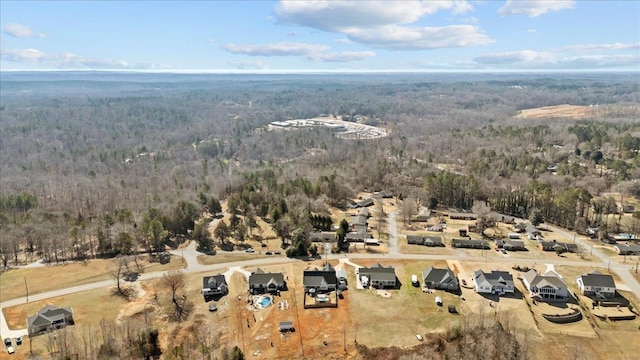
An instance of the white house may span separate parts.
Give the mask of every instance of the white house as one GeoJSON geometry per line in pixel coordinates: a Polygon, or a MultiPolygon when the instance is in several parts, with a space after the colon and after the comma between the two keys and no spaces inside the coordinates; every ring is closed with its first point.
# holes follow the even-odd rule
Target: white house
{"type": "Polygon", "coordinates": [[[532,269],[523,276],[523,282],[527,289],[531,294],[532,297],[539,297],[546,300],[549,299],[565,299],[569,297],[568,287],[558,274],[552,271],[549,271],[540,276],[536,271],[532,269]]]}
{"type": "Polygon", "coordinates": [[[503,271],[492,271],[489,273],[485,273],[481,270],[478,270],[473,273],[473,280],[474,278],[476,292],[480,293],[495,294],[499,295],[514,294],[514,284],[512,275],[510,273],[503,271]]]}
{"type": "Polygon", "coordinates": [[[592,296],[602,298],[607,298],[614,297],[616,292],[615,284],[612,276],[607,274],[602,274],[596,271],[592,273],[580,275],[576,280],[581,293],[586,296],[592,296]]]}

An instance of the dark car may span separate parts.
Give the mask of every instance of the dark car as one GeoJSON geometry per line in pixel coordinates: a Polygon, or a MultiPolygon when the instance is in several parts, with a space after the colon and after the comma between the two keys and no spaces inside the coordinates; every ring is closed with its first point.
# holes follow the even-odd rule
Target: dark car
{"type": "Polygon", "coordinates": [[[272,251],[268,251],[264,254],[269,255],[273,255],[273,252],[272,251]]]}
{"type": "Polygon", "coordinates": [[[274,253],[275,255],[279,255],[282,253],[279,251],[275,251],[274,253]]]}
{"type": "Polygon", "coordinates": [[[17,337],[16,338],[16,345],[21,345],[22,343],[22,338],[23,337],[19,336],[17,337]]]}

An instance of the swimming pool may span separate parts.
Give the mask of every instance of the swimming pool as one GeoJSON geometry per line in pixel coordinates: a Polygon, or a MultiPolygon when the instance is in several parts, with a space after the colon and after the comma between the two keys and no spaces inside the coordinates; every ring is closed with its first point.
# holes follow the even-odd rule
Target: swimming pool
{"type": "Polygon", "coordinates": [[[261,308],[265,308],[271,305],[272,303],[272,298],[269,296],[261,296],[255,301],[256,307],[261,308]]]}

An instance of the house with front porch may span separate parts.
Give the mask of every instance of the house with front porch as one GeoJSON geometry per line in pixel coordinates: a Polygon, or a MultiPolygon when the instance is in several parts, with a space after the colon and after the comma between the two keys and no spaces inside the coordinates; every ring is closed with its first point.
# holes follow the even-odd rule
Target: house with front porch
{"type": "Polygon", "coordinates": [[[51,305],[47,305],[34,315],[27,318],[27,325],[28,333],[30,337],[42,334],[53,330],[62,328],[70,325],[74,325],[74,320],[73,318],[74,314],[71,307],[65,308],[61,308],[51,305]]]}
{"type": "Polygon", "coordinates": [[[228,294],[228,286],[225,278],[223,274],[218,274],[213,276],[207,276],[203,277],[202,293],[205,300],[206,301],[213,297],[218,296],[223,296],[228,294]]]}
{"type": "Polygon", "coordinates": [[[249,277],[249,292],[252,294],[269,292],[272,293],[278,292],[282,290],[287,290],[287,286],[282,273],[267,273],[258,267],[254,273],[253,271],[249,277]]]}
{"type": "Polygon", "coordinates": [[[512,275],[508,272],[495,270],[485,274],[482,270],[478,270],[473,273],[473,277],[476,292],[504,296],[502,295],[514,295],[515,289],[512,275]]]}
{"type": "Polygon", "coordinates": [[[616,286],[612,275],[607,274],[603,274],[597,271],[590,273],[581,275],[577,277],[576,282],[580,290],[580,293],[586,296],[598,298],[611,298],[616,296],[616,286]]]}

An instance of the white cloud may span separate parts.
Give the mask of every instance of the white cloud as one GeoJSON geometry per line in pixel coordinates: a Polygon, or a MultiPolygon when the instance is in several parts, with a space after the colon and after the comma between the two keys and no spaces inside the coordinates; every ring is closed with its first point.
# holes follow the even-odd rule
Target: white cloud
{"type": "Polygon", "coordinates": [[[547,52],[538,52],[530,50],[508,52],[488,54],[477,57],[473,60],[478,64],[488,66],[510,67],[540,69],[591,69],[625,67],[637,67],[640,63],[640,55],[565,55],[557,53],[547,52]]]}
{"type": "Polygon", "coordinates": [[[405,49],[409,50],[457,47],[462,47],[474,45],[487,45],[495,41],[479,31],[477,27],[470,25],[454,25],[442,27],[411,27],[390,25],[374,29],[354,29],[347,37],[353,41],[384,48],[395,49],[405,49]]]}
{"type": "Polygon", "coordinates": [[[14,23],[7,23],[5,26],[4,33],[13,37],[46,37],[46,34],[34,32],[31,28],[20,24],[14,23]]]}
{"type": "Polygon", "coordinates": [[[525,31],[528,33],[537,33],[537,30],[532,28],[528,29],[525,31]]]}
{"type": "Polygon", "coordinates": [[[572,9],[575,7],[575,0],[508,0],[503,6],[499,8],[498,13],[500,15],[527,15],[530,17],[537,17],[548,12],[561,11],[559,10],[572,9]]]}
{"type": "Polygon", "coordinates": [[[286,34],[289,36],[295,36],[297,35],[295,31],[292,31],[286,34]]]}
{"type": "Polygon", "coordinates": [[[375,53],[370,51],[355,51],[335,52],[331,51],[330,47],[325,45],[302,43],[283,42],[263,45],[245,45],[229,44],[224,46],[225,50],[234,54],[240,54],[252,56],[301,56],[311,61],[332,62],[347,62],[364,60],[369,57],[375,56],[375,53]]]}
{"type": "Polygon", "coordinates": [[[608,44],[588,44],[568,46],[564,48],[567,50],[580,51],[591,51],[614,50],[635,50],[640,49],[640,42],[624,44],[619,42],[608,44]]]}
{"type": "Polygon", "coordinates": [[[36,49],[31,48],[27,49],[4,49],[0,50],[0,57],[9,61],[18,62],[26,62],[37,61],[46,57],[48,55],[43,52],[36,49]]]}
{"type": "Polygon", "coordinates": [[[230,44],[223,46],[227,51],[236,54],[241,54],[253,56],[304,56],[309,54],[323,51],[327,51],[330,49],[328,46],[322,45],[302,43],[283,42],[279,43],[262,45],[242,45],[230,44]]]}
{"type": "Polygon", "coordinates": [[[216,39],[214,38],[208,38],[205,40],[209,43],[215,43],[216,41],[216,39]]]}
{"type": "Polygon", "coordinates": [[[238,69],[246,70],[267,69],[268,67],[262,60],[256,59],[251,59],[253,60],[250,60],[231,62],[230,65],[238,69]]]}
{"type": "Polygon", "coordinates": [[[469,25],[456,25],[440,27],[426,27],[408,26],[425,16],[445,9],[455,14],[462,14],[474,9],[467,1],[418,1],[414,0],[400,1],[327,1],[318,0],[306,1],[292,1],[286,0],[277,4],[275,10],[279,22],[310,27],[319,30],[343,34],[352,41],[379,47],[397,49],[430,49],[444,47],[456,47],[488,44],[494,42],[491,38],[481,32],[478,27],[469,25]]]}
{"type": "Polygon", "coordinates": [[[2,49],[0,52],[0,58],[13,62],[36,62],[46,66],[57,68],[96,69],[115,69],[130,68],[130,65],[124,60],[84,57],[71,53],[66,53],[52,54],[43,52],[37,49],[2,49]]]}
{"type": "Polygon", "coordinates": [[[555,55],[549,52],[538,52],[530,50],[523,50],[521,51],[516,51],[488,54],[477,57],[474,60],[478,63],[488,65],[517,64],[530,63],[540,63],[554,61],[555,55]]]}
{"type": "Polygon", "coordinates": [[[306,58],[313,61],[332,62],[348,62],[359,61],[375,56],[375,53],[371,51],[347,51],[343,52],[323,52],[311,54],[306,58]]]}

